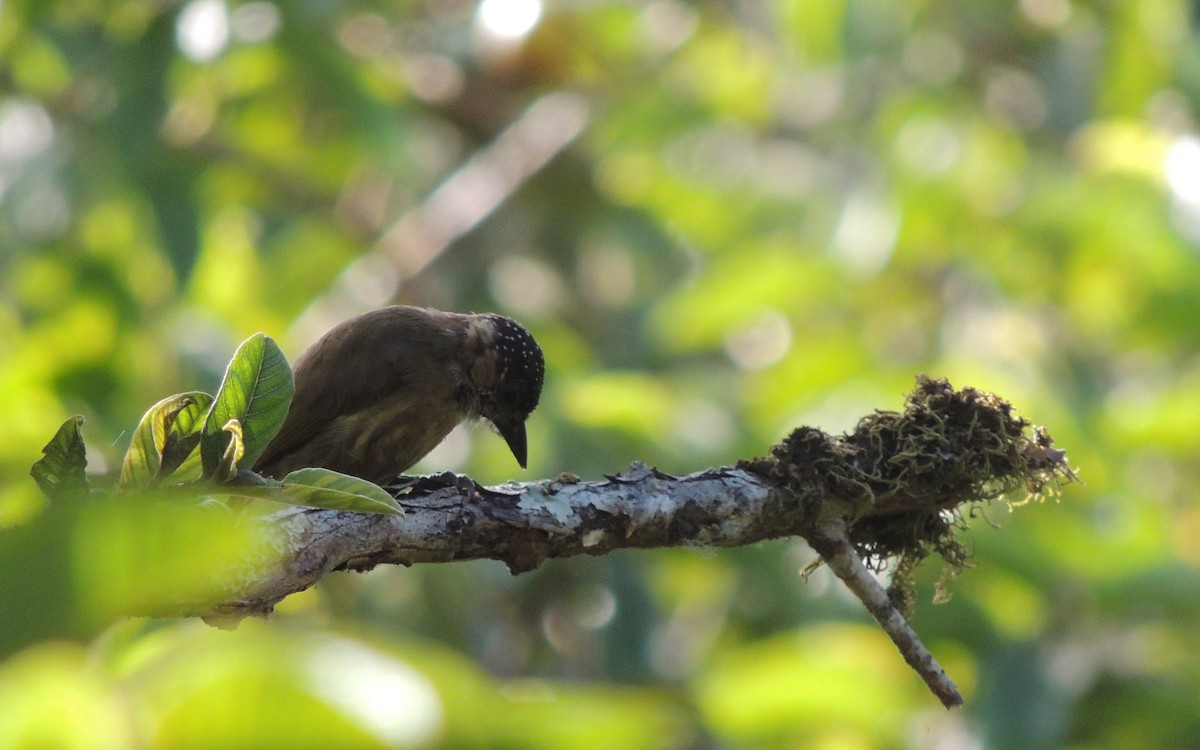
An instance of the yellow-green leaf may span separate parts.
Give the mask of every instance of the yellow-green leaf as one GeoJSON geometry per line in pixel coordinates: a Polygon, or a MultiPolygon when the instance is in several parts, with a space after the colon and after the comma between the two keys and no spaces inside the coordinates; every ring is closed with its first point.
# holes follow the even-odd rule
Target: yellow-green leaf
{"type": "Polygon", "coordinates": [[[269,499],[327,509],[403,515],[403,511],[389,493],[378,485],[360,478],[321,468],[305,468],[287,474],[282,480],[282,491],[271,495],[269,499]]]}
{"type": "Polygon", "coordinates": [[[64,422],[49,443],[42,449],[43,457],[32,466],[30,474],[49,500],[73,499],[87,495],[89,489],[85,471],[87,463],[85,447],[81,435],[83,417],[77,414],[64,422]]]}
{"type": "Polygon", "coordinates": [[[124,458],[120,478],[120,486],[149,483],[167,475],[177,467],[198,443],[199,415],[205,413],[212,401],[212,396],[199,392],[172,395],[163,399],[150,408],[140,420],[124,458]],[[186,451],[182,450],[190,441],[190,446],[186,451]]]}
{"type": "Polygon", "coordinates": [[[174,421],[168,427],[165,443],[162,453],[159,476],[164,478],[172,474],[197,452],[206,416],[214,400],[212,396],[206,393],[197,391],[186,394],[192,398],[193,402],[176,413],[174,421]]]}
{"type": "Polygon", "coordinates": [[[204,474],[211,476],[224,456],[229,439],[224,428],[230,420],[237,420],[241,426],[243,442],[241,461],[248,466],[253,464],[280,428],[287,413],[294,387],[291,369],[285,357],[272,339],[260,333],[249,338],[238,347],[227,369],[222,383],[205,421],[200,443],[204,474]]]}
{"type": "Polygon", "coordinates": [[[222,430],[230,435],[230,439],[226,446],[223,454],[215,469],[213,476],[218,482],[228,482],[237,476],[238,471],[237,466],[244,455],[243,427],[237,419],[231,419],[223,426],[222,430]]]}

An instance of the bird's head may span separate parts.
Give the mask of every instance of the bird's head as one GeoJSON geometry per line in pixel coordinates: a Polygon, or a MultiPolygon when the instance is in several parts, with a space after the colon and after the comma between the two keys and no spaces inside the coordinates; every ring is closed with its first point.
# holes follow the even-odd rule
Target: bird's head
{"type": "Polygon", "coordinates": [[[469,373],[476,413],[491,422],[506,442],[522,469],[527,465],[527,446],[525,421],[538,404],[543,384],[545,368],[543,352],[528,330],[509,318],[494,314],[474,315],[468,336],[475,341],[477,354],[469,373]]]}

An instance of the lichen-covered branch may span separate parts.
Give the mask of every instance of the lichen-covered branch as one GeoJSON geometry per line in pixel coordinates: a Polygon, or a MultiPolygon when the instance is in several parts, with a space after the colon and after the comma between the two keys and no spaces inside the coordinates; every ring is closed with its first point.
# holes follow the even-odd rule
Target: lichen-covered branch
{"type": "Polygon", "coordinates": [[[549,558],[605,554],[617,548],[647,548],[683,545],[708,546],[739,546],[766,539],[798,535],[803,530],[798,508],[759,476],[742,468],[722,467],[676,478],[636,463],[627,473],[588,483],[573,477],[483,488],[455,475],[420,476],[396,488],[405,516],[396,516],[288,507],[259,521],[270,525],[283,547],[278,558],[263,558],[261,575],[243,575],[238,578],[257,581],[219,611],[234,616],[268,612],[281,598],[311,585],[334,569],[366,570],[381,564],[412,564],[484,559],[503,560],[514,573],[532,570],[549,558]]]}
{"type": "Polygon", "coordinates": [[[366,570],[381,564],[416,564],[487,558],[504,561],[515,574],[532,570],[549,558],[603,554],[618,548],[646,548],[685,545],[712,547],[740,546],[778,537],[804,537],[858,597],[895,642],[904,657],[948,708],[963,702],[955,687],[906,622],[913,603],[911,573],[917,562],[935,552],[951,566],[961,566],[967,554],[954,535],[963,520],[962,506],[1020,494],[1021,501],[1076,479],[1062,451],[1054,449],[1047,433],[1017,417],[1008,402],[971,388],[955,391],[945,381],[920,377],[902,412],[876,412],[864,418],[852,433],[836,437],[805,426],[795,431],[766,457],[678,477],[635,463],[627,473],[591,483],[572,477],[484,488],[459,475],[420,476],[391,487],[406,513],[403,517],[291,507],[254,520],[272,532],[272,552],[239,562],[236,594],[216,605],[202,605],[192,613],[217,621],[270,612],[277,602],[335,570],[366,570]],[[891,566],[892,586],[885,591],[868,572],[891,566]]]}

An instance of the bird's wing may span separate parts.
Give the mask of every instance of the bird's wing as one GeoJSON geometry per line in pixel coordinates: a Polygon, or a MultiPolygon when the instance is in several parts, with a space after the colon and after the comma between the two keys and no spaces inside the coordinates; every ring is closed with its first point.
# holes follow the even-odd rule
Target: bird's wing
{"type": "Polygon", "coordinates": [[[284,424],[256,462],[255,469],[263,468],[301,447],[340,416],[356,413],[378,402],[387,395],[404,387],[403,368],[397,365],[408,355],[409,343],[388,333],[388,328],[379,324],[384,316],[367,314],[334,328],[298,359],[294,368],[295,390],[284,424]]]}

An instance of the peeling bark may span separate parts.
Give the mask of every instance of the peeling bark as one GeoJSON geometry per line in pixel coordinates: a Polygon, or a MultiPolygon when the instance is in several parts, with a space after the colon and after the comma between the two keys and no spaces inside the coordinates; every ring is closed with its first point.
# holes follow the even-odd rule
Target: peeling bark
{"type": "Polygon", "coordinates": [[[801,534],[802,522],[797,507],[753,472],[725,466],[677,478],[636,463],[628,473],[589,483],[571,477],[528,483],[481,487],[454,475],[421,476],[394,488],[406,515],[398,516],[290,507],[259,519],[277,532],[276,556],[246,563],[249,568],[261,567],[252,584],[230,603],[204,615],[242,616],[268,613],[284,596],[309,587],[329,571],[366,570],[385,563],[407,565],[478,559],[501,559],[514,574],[531,571],[550,558],[606,554],[614,549],[680,546],[734,546],[801,534]]]}

